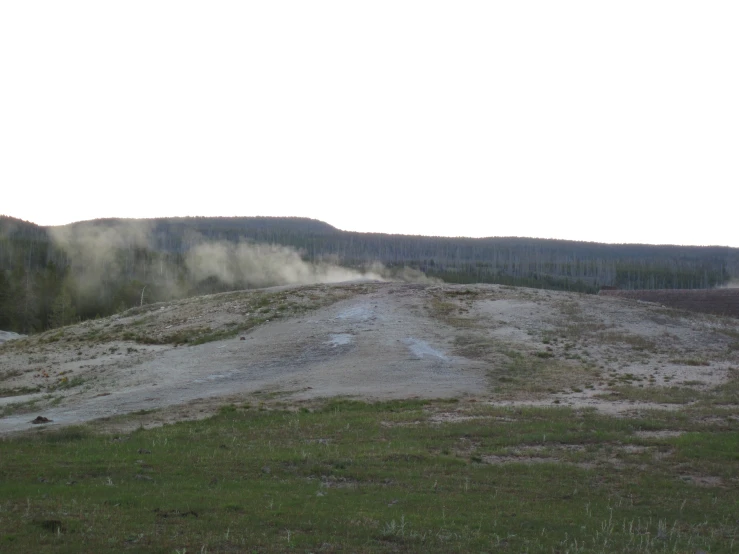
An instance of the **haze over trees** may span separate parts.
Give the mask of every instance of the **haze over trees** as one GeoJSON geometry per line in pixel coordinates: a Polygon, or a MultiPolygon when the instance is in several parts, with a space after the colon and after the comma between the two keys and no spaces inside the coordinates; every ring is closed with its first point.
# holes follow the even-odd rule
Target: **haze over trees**
{"type": "Polygon", "coordinates": [[[60,227],[46,227],[0,215],[0,329],[27,333],[65,325],[77,320],[107,315],[141,304],[198,294],[283,283],[334,280],[370,272],[388,275],[410,268],[451,283],[493,283],[594,293],[602,286],[635,289],[709,288],[724,285],[739,275],[739,249],[726,247],[615,245],[571,241],[505,237],[471,239],[346,232],[312,219],[259,217],[227,218],[198,217],[143,220],[108,219],[80,222],[60,227]]]}

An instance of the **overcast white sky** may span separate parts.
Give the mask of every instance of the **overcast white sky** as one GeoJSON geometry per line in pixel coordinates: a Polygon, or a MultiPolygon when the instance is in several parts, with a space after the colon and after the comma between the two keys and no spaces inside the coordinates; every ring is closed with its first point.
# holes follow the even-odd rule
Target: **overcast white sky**
{"type": "Polygon", "coordinates": [[[739,2],[731,1],[413,1],[125,1],[0,2],[0,213],[47,225],[103,217],[290,215],[318,218],[346,230],[438,235],[551,237],[591,241],[739,245],[739,2]]]}

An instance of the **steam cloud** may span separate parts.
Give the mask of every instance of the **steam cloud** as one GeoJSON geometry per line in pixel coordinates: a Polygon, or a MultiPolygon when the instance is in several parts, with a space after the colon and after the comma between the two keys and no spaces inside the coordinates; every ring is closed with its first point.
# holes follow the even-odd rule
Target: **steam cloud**
{"type": "MultiPolygon", "coordinates": [[[[297,250],[285,246],[244,242],[209,241],[195,232],[188,232],[183,241],[190,247],[185,255],[185,267],[192,284],[211,278],[216,278],[229,287],[261,287],[279,285],[302,285],[363,280],[389,280],[432,283],[441,281],[426,277],[422,272],[408,268],[390,271],[378,262],[364,271],[353,270],[327,261],[312,263],[304,261],[297,250]]],[[[128,272],[132,257],[124,254],[136,248],[154,250],[155,246],[152,224],[146,221],[118,221],[92,225],[87,224],[50,228],[52,240],[68,254],[79,289],[95,291],[105,279],[114,279],[128,272]]],[[[185,294],[178,283],[182,268],[157,260],[149,270],[149,276],[168,288],[173,298],[185,294]]]]}
{"type": "Polygon", "coordinates": [[[118,253],[122,250],[130,250],[134,248],[147,248],[151,246],[151,224],[145,221],[121,221],[111,225],[77,225],[49,228],[50,235],[55,244],[67,253],[74,272],[82,289],[94,288],[104,277],[119,274],[125,270],[121,265],[122,261],[118,253]]]}
{"type": "Polygon", "coordinates": [[[242,284],[253,287],[261,287],[273,285],[296,284],[334,283],[357,280],[384,280],[379,272],[364,273],[327,263],[312,264],[304,261],[296,250],[284,246],[260,244],[216,242],[199,244],[187,252],[186,265],[191,275],[197,280],[215,277],[229,285],[242,284]]]}

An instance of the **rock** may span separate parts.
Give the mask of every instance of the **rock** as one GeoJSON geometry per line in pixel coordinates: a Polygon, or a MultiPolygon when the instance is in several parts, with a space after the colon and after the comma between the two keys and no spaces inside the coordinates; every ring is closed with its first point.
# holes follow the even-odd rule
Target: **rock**
{"type": "Polygon", "coordinates": [[[44,529],[51,532],[56,533],[60,533],[64,532],[64,526],[60,520],[45,520],[41,521],[38,521],[37,524],[44,529]]]}

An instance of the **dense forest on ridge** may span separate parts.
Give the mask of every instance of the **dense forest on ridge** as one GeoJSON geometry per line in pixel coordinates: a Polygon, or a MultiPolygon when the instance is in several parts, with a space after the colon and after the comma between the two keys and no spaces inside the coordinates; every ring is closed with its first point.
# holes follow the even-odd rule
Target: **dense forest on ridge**
{"type": "Polygon", "coordinates": [[[726,247],[623,245],[515,237],[471,238],[429,237],[341,231],[321,221],[301,218],[243,217],[201,217],[142,220],[110,219],[81,222],[59,227],[44,227],[6,216],[0,216],[0,329],[27,333],[65,325],[77,320],[107,315],[138,305],[192,295],[275,284],[336,280],[366,273],[390,276],[409,269],[452,283],[493,283],[594,293],[602,286],[632,289],[713,288],[739,277],[739,249],[726,247]]]}

